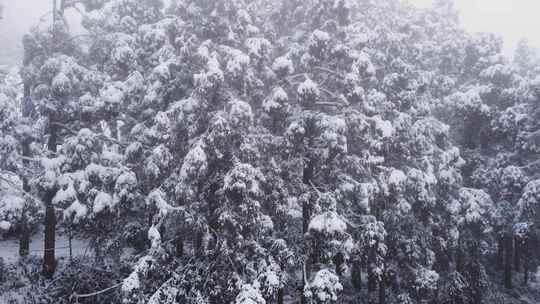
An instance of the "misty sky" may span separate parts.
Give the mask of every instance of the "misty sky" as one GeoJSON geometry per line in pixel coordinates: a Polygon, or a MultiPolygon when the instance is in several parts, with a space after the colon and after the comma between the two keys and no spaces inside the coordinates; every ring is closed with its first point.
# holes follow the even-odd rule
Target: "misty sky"
{"type": "MultiPolygon", "coordinates": [[[[538,15],[540,11],[540,0],[456,0],[457,6],[461,13],[461,21],[465,28],[471,32],[488,31],[497,33],[505,39],[505,52],[510,55],[517,41],[522,38],[527,38],[535,47],[540,47],[540,19],[538,15]]],[[[0,21],[0,65],[5,59],[1,57],[13,54],[17,48],[21,36],[32,25],[37,23],[40,17],[44,15],[50,8],[51,1],[47,0],[0,0],[5,6],[4,11],[5,19],[0,21]]],[[[409,0],[407,1],[419,6],[429,6],[432,0],[409,0]]]]}
{"type": "MultiPolygon", "coordinates": [[[[540,47],[540,0],[454,0],[460,13],[460,18],[461,22],[466,29],[471,32],[494,32],[502,36],[505,41],[505,52],[510,55],[514,47],[521,38],[527,38],[534,47],[540,47]]],[[[419,6],[427,6],[431,4],[432,0],[409,0],[407,1],[419,6]]]]}

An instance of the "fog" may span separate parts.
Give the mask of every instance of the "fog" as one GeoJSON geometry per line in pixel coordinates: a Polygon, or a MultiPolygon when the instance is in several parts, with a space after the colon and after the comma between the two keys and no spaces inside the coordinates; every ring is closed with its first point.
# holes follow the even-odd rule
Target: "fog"
{"type": "MultiPolygon", "coordinates": [[[[540,47],[540,36],[533,30],[540,27],[540,18],[537,18],[537,14],[540,10],[540,1],[536,0],[455,0],[456,5],[460,13],[460,19],[464,27],[471,32],[480,32],[485,31],[494,32],[502,36],[505,42],[505,53],[510,57],[517,42],[523,38],[527,38],[533,46],[540,47]]],[[[51,1],[47,0],[0,0],[4,5],[4,19],[0,21],[0,65],[12,64],[21,53],[20,39],[29,28],[39,22],[40,18],[45,16],[50,9],[51,1]]],[[[407,0],[412,4],[422,7],[429,6],[433,0],[407,0]]]]}
{"type": "MultiPolygon", "coordinates": [[[[503,36],[505,43],[505,51],[507,55],[511,55],[515,46],[520,39],[525,38],[535,47],[540,47],[540,37],[536,31],[540,26],[540,18],[537,17],[540,10],[540,1],[536,0],[455,0],[456,6],[460,13],[460,20],[463,26],[468,30],[472,32],[493,32],[503,36]]],[[[409,2],[418,6],[423,7],[429,6],[433,0],[409,0],[409,2]]]]}

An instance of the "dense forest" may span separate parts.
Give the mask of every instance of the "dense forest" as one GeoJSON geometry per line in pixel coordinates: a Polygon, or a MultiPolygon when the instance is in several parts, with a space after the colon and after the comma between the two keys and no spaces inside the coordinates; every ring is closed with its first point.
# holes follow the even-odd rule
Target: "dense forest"
{"type": "Polygon", "coordinates": [[[52,23],[36,26],[23,38],[24,56],[20,73],[0,73],[0,257],[0,303],[245,304],[357,304],[504,304],[540,302],[540,129],[540,60],[536,52],[523,41],[511,59],[502,54],[503,41],[492,33],[470,34],[463,29],[451,0],[436,0],[431,8],[420,9],[397,0],[177,0],[165,3],[161,0],[53,0],[52,23]],[[79,11],[84,34],[73,35],[65,15],[68,10],[79,11]],[[17,250],[7,259],[8,244],[16,243],[17,250]]]}

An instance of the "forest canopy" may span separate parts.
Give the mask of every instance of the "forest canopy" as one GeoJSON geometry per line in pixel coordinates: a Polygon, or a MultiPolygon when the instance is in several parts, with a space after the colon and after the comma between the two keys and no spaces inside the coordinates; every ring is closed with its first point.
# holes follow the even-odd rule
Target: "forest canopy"
{"type": "Polygon", "coordinates": [[[535,51],[523,41],[512,59],[502,55],[502,39],[491,33],[472,34],[463,30],[451,0],[436,0],[431,8],[420,9],[397,0],[174,0],[57,0],[51,24],[35,27],[23,39],[24,57],[20,75],[0,75],[0,254],[7,242],[18,240],[18,260],[0,262],[0,302],[13,303],[253,304],[286,303],[442,303],[446,304],[535,303],[540,299],[540,288],[535,281],[539,264],[540,184],[540,62],[535,51]],[[64,14],[78,9],[84,34],[74,35],[64,14]],[[73,242],[88,244],[84,254],[78,254],[73,242]],[[29,246],[37,239],[41,242],[38,253],[29,246]],[[69,256],[57,254],[62,246],[69,247],[69,256]]]}

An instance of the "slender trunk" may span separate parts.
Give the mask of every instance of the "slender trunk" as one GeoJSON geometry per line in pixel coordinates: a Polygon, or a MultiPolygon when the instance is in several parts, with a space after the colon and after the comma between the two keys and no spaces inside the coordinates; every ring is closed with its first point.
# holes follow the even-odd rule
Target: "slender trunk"
{"type": "Polygon", "coordinates": [[[73,261],[72,241],[72,230],[71,226],[69,227],[68,228],[68,238],[69,254],[69,258],[71,264],[73,261]]]}
{"type": "Polygon", "coordinates": [[[30,230],[27,224],[27,223],[26,219],[23,219],[23,222],[21,228],[21,233],[19,241],[19,256],[24,257],[28,256],[29,252],[30,236],[30,230]]]}
{"type": "Polygon", "coordinates": [[[520,271],[521,261],[521,242],[519,238],[515,236],[514,241],[514,270],[518,272],[520,271]]]}
{"type": "Polygon", "coordinates": [[[512,236],[510,235],[506,235],[505,238],[505,255],[504,276],[504,286],[509,289],[513,288],[512,287],[512,259],[513,245],[512,236]]]}
{"type": "Polygon", "coordinates": [[[496,261],[497,259],[496,265],[497,269],[502,270],[504,267],[504,236],[498,236],[497,241],[497,256],[496,261]]]}
{"type": "Polygon", "coordinates": [[[385,284],[384,280],[381,280],[379,283],[379,304],[384,304],[386,303],[386,299],[385,284]]]}
{"type": "Polygon", "coordinates": [[[362,269],[361,268],[361,261],[357,259],[354,259],[352,263],[351,282],[356,291],[360,291],[362,286],[362,282],[361,273],[362,269]]]}
{"type": "MultiPolygon", "coordinates": [[[[308,232],[310,220],[311,220],[311,204],[310,199],[303,201],[302,207],[303,223],[302,230],[304,237],[304,255],[305,259],[303,272],[304,272],[301,288],[300,293],[301,291],[300,300],[301,304],[306,304],[306,299],[304,294],[304,290],[306,283],[305,281],[307,280],[306,276],[309,277],[311,272],[311,263],[312,255],[310,258],[309,241],[305,237],[308,232]]],[[[310,187],[312,182],[314,168],[313,163],[310,159],[304,167],[303,172],[303,183],[306,187],[310,187]]]]}
{"type": "Polygon", "coordinates": [[[196,233],[195,248],[196,255],[200,256],[202,257],[204,253],[203,246],[203,239],[204,235],[203,232],[200,231],[196,233]]]}
{"type": "Polygon", "coordinates": [[[523,282],[525,286],[528,284],[529,276],[530,259],[529,244],[529,238],[525,239],[523,243],[523,247],[524,265],[523,269],[524,275],[524,282],[523,282]]]}
{"type": "MultiPolygon", "coordinates": [[[[43,273],[46,278],[52,278],[54,274],[56,266],[55,257],[55,245],[56,219],[55,210],[52,201],[56,193],[56,189],[49,189],[49,190],[44,201],[45,205],[45,223],[44,250],[43,273]]],[[[50,122],[49,130],[50,132],[47,146],[49,151],[56,152],[57,148],[57,127],[54,123],[54,119],[50,118],[50,122]]]]}
{"type": "Polygon", "coordinates": [[[340,252],[336,254],[334,258],[335,270],[337,275],[340,276],[343,274],[342,267],[343,269],[344,258],[342,253],[340,252]]]}
{"type": "Polygon", "coordinates": [[[51,201],[53,196],[49,194],[50,200],[46,202],[45,219],[45,228],[44,251],[43,270],[43,274],[46,278],[51,279],[54,274],[56,266],[55,255],[55,232],[56,222],[55,211],[51,201]]]}
{"type": "Polygon", "coordinates": [[[284,304],[284,290],[283,288],[279,288],[277,292],[277,304],[284,304]]]}
{"type": "MultiPolygon", "coordinates": [[[[19,243],[19,254],[22,258],[29,254],[30,235],[30,229],[27,216],[27,208],[23,208],[21,233],[19,243]]],[[[24,91],[23,112],[22,110],[23,117],[27,117],[31,115],[32,110],[30,98],[30,90],[29,86],[25,82],[24,87],[24,91]]],[[[23,138],[22,144],[23,168],[28,168],[29,162],[28,160],[31,156],[31,152],[30,148],[31,140],[30,138],[23,138]]],[[[22,175],[22,185],[24,193],[30,193],[31,189],[28,178],[26,176],[24,172],[22,175]]],[[[29,199],[25,197],[25,200],[29,199]]],[[[25,201],[26,205],[28,203],[25,201]]]]}
{"type": "Polygon", "coordinates": [[[175,249],[176,257],[182,257],[184,254],[184,244],[183,237],[178,233],[175,240],[175,249]]]}
{"type": "Polygon", "coordinates": [[[456,270],[461,273],[463,273],[464,270],[465,258],[463,251],[461,247],[461,243],[459,243],[456,252],[456,270]]]}

